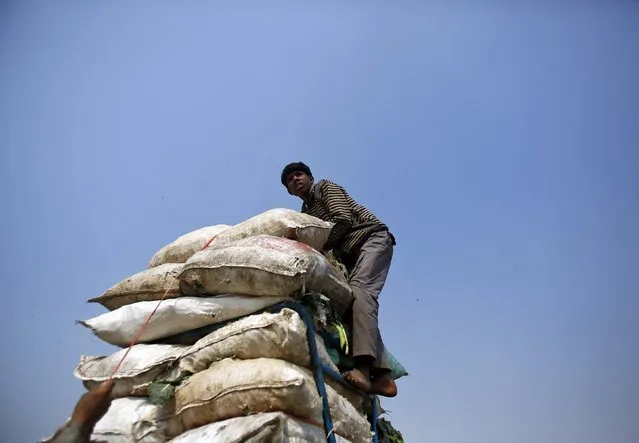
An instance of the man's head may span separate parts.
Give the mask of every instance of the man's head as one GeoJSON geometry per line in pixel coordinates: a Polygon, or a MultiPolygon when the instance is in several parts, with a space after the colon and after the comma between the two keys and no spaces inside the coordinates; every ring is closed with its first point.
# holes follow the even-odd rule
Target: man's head
{"type": "Polygon", "coordinates": [[[283,170],[281,174],[281,182],[288,189],[289,194],[297,196],[303,199],[307,197],[313,182],[313,177],[310,168],[302,162],[289,163],[283,170]]]}

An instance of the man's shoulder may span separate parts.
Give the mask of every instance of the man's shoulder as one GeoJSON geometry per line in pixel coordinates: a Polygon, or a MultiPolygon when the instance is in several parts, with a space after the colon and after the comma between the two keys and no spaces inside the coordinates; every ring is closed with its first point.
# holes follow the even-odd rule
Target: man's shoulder
{"type": "Polygon", "coordinates": [[[332,180],[328,179],[322,179],[317,182],[318,185],[325,185],[336,186],[341,187],[341,186],[332,180]]]}
{"type": "Polygon", "coordinates": [[[316,181],[315,190],[317,193],[321,193],[323,191],[339,190],[344,191],[344,188],[340,185],[333,181],[329,179],[322,179],[317,182],[316,181]]]}

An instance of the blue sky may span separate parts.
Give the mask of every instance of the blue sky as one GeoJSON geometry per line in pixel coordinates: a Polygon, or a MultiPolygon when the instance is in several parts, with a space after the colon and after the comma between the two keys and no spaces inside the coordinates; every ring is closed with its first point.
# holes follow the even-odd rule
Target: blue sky
{"type": "Polygon", "coordinates": [[[122,279],[143,269],[155,251],[181,234],[206,225],[238,222],[272,207],[300,208],[278,181],[283,164],[301,160],[309,164],[315,176],[339,182],[390,226],[398,241],[389,280],[381,298],[381,329],[387,344],[412,374],[399,382],[400,396],[383,403],[408,442],[467,443],[627,443],[639,441],[638,251],[639,80],[639,2],[630,0],[505,2],[483,1],[381,3],[325,2],[306,4],[279,2],[221,5],[217,2],[4,2],[0,8],[0,169],[5,196],[0,226],[4,234],[2,280],[6,282],[2,328],[5,343],[2,435],[5,442],[34,441],[51,433],[69,415],[83,388],[71,374],[81,354],[104,355],[114,351],[73,321],[104,313],[101,307],[84,303],[122,279]]]}

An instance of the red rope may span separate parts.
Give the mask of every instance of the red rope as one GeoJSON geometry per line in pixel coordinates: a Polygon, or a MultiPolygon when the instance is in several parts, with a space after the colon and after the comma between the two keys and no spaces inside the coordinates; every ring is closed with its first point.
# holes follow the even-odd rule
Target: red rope
{"type": "MultiPolygon", "coordinates": [[[[162,297],[158,302],[156,306],[152,312],[147,318],[145,322],[139,329],[136,335],[130,344],[127,350],[113,371],[108,380],[112,380],[115,375],[124,361],[128,355],[132,347],[136,344],[140,337],[152,318],[154,316],[163,300],[165,299],[170,290],[170,284],[166,291],[162,297]]],[[[217,236],[218,235],[214,235],[200,250],[200,252],[208,247],[217,236]]],[[[173,279],[177,278],[174,274],[173,279]]]]}
{"type": "Polygon", "coordinates": [[[204,246],[200,251],[200,252],[208,247],[211,243],[217,236],[218,235],[216,235],[212,237],[204,246]]]}
{"type": "MultiPolygon", "coordinates": [[[[152,318],[155,314],[161,303],[163,301],[170,290],[170,286],[161,298],[152,312],[147,318],[145,322],[139,329],[135,337],[132,341],[124,355],[112,373],[110,378],[111,380],[119,369],[121,365],[128,355],[131,349],[137,342],[142,333],[152,318]]],[[[175,276],[172,277],[175,279],[175,276]]]]}

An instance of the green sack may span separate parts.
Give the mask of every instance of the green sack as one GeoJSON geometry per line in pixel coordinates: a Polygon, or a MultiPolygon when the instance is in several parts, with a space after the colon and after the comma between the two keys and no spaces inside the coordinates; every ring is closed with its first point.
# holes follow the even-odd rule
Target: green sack
{"type": "Polygon", "coordinates": [[[394,381],[404,376],[408,376],[408,373],[404,366],[400,363],[392,353],[386,348],[385,350],[390,368],[391,368],[391,375],[394,381]]]}

